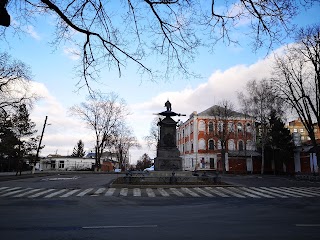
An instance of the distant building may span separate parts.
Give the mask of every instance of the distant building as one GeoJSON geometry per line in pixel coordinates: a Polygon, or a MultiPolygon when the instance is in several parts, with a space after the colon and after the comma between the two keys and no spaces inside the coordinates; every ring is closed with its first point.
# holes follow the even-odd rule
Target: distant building
{"type": "MultiPolygon", "coordinates": [[[[287,126],[291,133],[293,137],[295,145],[297,146],[301,146],[301,144],[306,142],[310,140],[310,138],[306,129],[300,119],[298,119],[290,122],[289,122],[288,126],[287,126]]],[[[314,124],[314,129],[315,137],[316,139],[320,139],[320,133],[318,125],[315,122],[314,124]]]]}
{"type": "Polygon", "coordinates": [[[221,153],[221,144],[218,132],[222,131],[224,124],[227,124],[227,133],[226,156],[225,161],[226,171],[239,172],[247,172],[260,171],[258,164],[261,166],[261,160],[258,160],[259,154],[255,151],[256,149],[255,123],[253,118],[248,117],[241,113],[233,111],[229,118],[223,118],[215,114],[221,107],[215,105],[200,113],[194,112],[192,113],[187,121],[179,124],[177,131],[177,143],[180,154],[183,160],[183,170],[215,169],[222,170],[221,153]]]}

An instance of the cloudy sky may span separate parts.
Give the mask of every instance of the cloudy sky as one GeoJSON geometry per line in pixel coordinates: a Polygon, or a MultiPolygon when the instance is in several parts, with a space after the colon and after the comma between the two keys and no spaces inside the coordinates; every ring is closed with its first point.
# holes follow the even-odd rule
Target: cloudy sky
{"type": "MultiPolygon", "coordinates": [[[[131,113],[128,119],[128,123],[133,129],[135,134],[142,145],[142,149],[132,149],[130,161],[134,163],[144,152],[148,153],[151,157],[155,157],[155,152],[147,148],[143,139],[149,132],[151,122],[155,116],[153,114],[165,110],[164,103],[169,99],[172,104],[173,111],[188,115],[179,119],[185,121],[189,115],[194,111],[200,112],[225,99],[232,101],[236,107],[239,107],[237,101],[237,92],[243,91],[247,81],[253,79],[262,79],[270,76],[272,65],[273,53],[264,48],[254,53],[248,42],[249,36],[242,36],[241,46],[226,45],[222,43],[216,45],[213,52],[201,49],[190,69],[202,75],[198,78],[178,79],[172,81],[162,80],[155,82],[142,80],[135,70],[128,66],[119,78],[116,69],[102,71],[99,83],[92,83],[92,87],[105,92],[113,91],[126,101],[131,113]]],[[[26,34],[19,36],[7,29],[7,41],[1,41],[0,51],[6,51],[14,57],[28,64],[31,68],[33,75],[33,81],[32,86],[33,90],[41,94],[43,98],[36,103],[31,113],[31,118],[37,124],[37,128],[40,135],[46,115],[48,118],[48,126],[46,126],[43,142],[45,146],[41,153],[42,157],[54,153],[65,155],[71,154],[74,147],[79,139],[83,141],[87,152],[94,147],[94,133],[86,128],[85,124],[72,116],[69,111],[70,107],[84,101],[87,94],[86,89],[79,89],[77,85],[79,80],[76,76],[74,67],[78,64],[77,49],[71,45],[62,43],[57,48],[49,44],[52,39],[52,18],[44,18],[35,25],[25,27],[26,34]]],[[[309,24],[319,22],[320,7],[316,7],[300,14],[295,20],[301,27],[309,24]]],[[[273,50],[276,51],[284,47],[279,45],[273,50]]],[[[19,24],[14,18],[14,24],[19,24]]],[[[292,42],[288,38],[287,43],[292,42]]]]}

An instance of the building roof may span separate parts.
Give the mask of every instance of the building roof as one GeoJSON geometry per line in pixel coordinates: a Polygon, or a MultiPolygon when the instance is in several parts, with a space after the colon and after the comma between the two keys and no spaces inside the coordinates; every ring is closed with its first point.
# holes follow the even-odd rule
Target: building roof
{"type": "MultiPolygon", "coordinates": [[[[219,112],[225,111],[224,110],[224,108],[220,106],[216,105],[214,105],[203,111],[197,114],[199,116],[217,116],[219,112]]],[[[245,114],[231,110],[228,109],[229,113],[227,114],[234,117],[245,117],[245,114]]]]}

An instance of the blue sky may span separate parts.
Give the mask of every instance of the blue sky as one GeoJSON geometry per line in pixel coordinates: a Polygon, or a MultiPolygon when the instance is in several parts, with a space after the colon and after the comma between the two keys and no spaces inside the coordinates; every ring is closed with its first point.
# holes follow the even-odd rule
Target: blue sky
{"type": "MultiPolygon", "coordinates": [[[[129,64],[119,79],[116,68],[110,71],[106,69],[101,73],[100,83],[92,83],[93,87],[105,92],[114,91],[127,102],[131,114],[128,122],[132,127],[143,148],[131,151],[131,162],[135,162],[145,151],[153,158],[156,151],[149,150],[144,144],[143,137],[148,135],[151,122],[155,115],[151,114],[163,111],[165,100],[170,99],[174,111],[184,113],[188,115],[195,111],[200,112],[224,99],[229,99],[237,105],[236,92],[242,90],[246,82],[253,78],[269,77],[272,59],[272,51],[270,57],[265,57],[269,54],[265,48],[254,53],[249,44],[250,36],[239,35],[241,46],[229,46],[222,43],[216,44],[213,53],[204,48],[200,49],[194,63],[190,66],[190,70],[201,74],[201,78],[179,79],[172,81],[163,80],[156,82],[151,82],[147,80],[141,80],[141,76],[137,74],[134,65],[129,64]]],[[[74,46],[62,43],[56,48],[49,44],[52,40],[53,28],[52,17],[41,17],[34,26],[26,28],[28,33],[20,36],[14,35],[9,28],[7,32],[7,42],[1,41],[0,51],[6,51],[16,58],[28,64],[32,70],[35,91],[41,91],[44,98],[36,103],[32,111],[32,120],[36,122],[40,134],[45,116],[48,115],[48,121],[51,125],[47,126],[43,141],[46,147],[41,152],[42,156],[57,152],[62,155],[70,154],[79,139],[83,139],[86,149],[90,149],[94,146],[93,133],[87,129],[83,123],[71,116],[68,110],[72,105],[85,101],[86,89],[79,90],[76,85],[79,80],[76,76],[74,68],[77,63],[77,59],[67,51],[74,46]]],[[[320,10],[319,5],[299,15],[294,21],[301,26],[320,22],[319,14],[320,10]]],[[[288,44],[293,40],[287,39],[288,44]]],[[[186,120],[186,116],[180,120],[186,120]]]]}

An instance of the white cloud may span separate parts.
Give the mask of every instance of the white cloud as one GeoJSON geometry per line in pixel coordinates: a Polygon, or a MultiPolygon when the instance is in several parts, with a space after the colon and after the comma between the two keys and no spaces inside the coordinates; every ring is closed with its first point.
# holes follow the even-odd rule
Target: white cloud
{"type": "Polygon", "coordinates": [[[28,25],[25,30],[31,37],[37,40],[41,40],[41,38],[38,33],[37,33],[32,25],[28,25]]]}
{"type": "Polygon", "coordinates": [[[78,60],[80,57],[80,52],[78,48],[74,47],[66,47],[66,45],[63,49],[64,54],[70,59],[73,60],[78,60]]]}

